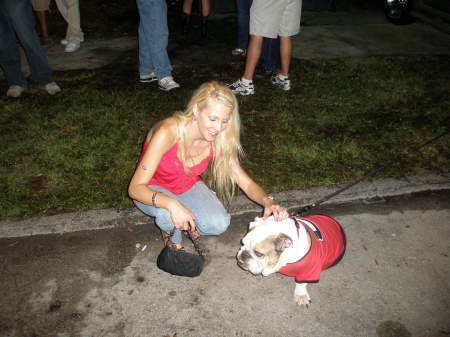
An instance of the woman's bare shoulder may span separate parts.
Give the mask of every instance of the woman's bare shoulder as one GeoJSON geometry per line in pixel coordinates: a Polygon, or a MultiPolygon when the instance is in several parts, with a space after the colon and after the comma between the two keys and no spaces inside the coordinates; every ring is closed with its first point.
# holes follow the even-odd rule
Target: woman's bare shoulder
{"type": "Polygon", "coordinates": [[[176,119],[172,117],[169,117],[157,123],[154,127],[151,133],[147,139],[149,141],[156,138],[159,139],[164,139],[165,142],[172,144],[176,142],[177,138],[178,130],[177,132],[178,127],[178,123],[176,119]]]}

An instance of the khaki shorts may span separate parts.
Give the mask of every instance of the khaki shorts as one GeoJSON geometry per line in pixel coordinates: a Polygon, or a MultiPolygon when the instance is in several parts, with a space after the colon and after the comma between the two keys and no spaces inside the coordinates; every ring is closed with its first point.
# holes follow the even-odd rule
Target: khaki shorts
{"type": "Polygon", "coordinates": [[[50,0],[31,0],[33,10],[38,11],[47,11],[49,10],[50,0]]]}
{"type": "Polygon", "coordinates": [[[300,25],[302,5],[302,0],[253,0],[250,12],[250,35],[254,35],[272,38],[276,38],[279,36],[292,36],[298,34],[300,31],[300,25]]]}

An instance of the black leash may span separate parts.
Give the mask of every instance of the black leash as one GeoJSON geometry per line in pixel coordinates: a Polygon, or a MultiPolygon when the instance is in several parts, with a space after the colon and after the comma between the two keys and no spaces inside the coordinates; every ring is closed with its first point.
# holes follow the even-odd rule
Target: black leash
{"type": "MultiPolygon", "coordinates": [[[[387,164],[373,170],[368,173],[362,177],[349,184],[326,196],[319,200],[314,203],[304,206],[300,210],[296,212],[291,215],[293,217],[301,217],[305,213],[316,207],[335,196],[350,188],[364,180],[380,172],[393,165],[392,162],[387,164]]],[[[444,132],[413,149],[410,151],[417,151],[444,136],[449,133],[450,129],[447,128],[444,132]]]]}

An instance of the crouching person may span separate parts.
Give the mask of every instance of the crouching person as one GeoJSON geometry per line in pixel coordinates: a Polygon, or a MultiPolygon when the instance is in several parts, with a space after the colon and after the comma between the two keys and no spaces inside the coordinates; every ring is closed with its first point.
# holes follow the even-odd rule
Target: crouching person
{"type": "Polygon", "coordinates": [[[160,229],[165,243],[175,249],[183,249],[183,232],[189,231],[194,239],[204,235],[218,235],[226,231],[230,223],[230,216],[221,201],[229,202],[234,194],[236,184],[252,200],[264,208],[263,218],[273,215],[278,221],[289,217],[286,209],[282,207],[248,176],[239,163],[239,158],[242,153],[240,141],[240,120],[237,100],[232,91],[223,84],[214,81],[203,84],[194,93],[185,110],[159,122],[150,130],[143,144],[142,151],[128,189],[129,195],[137,207],[144,213],[155,218],[155,222],[160,229]]]}

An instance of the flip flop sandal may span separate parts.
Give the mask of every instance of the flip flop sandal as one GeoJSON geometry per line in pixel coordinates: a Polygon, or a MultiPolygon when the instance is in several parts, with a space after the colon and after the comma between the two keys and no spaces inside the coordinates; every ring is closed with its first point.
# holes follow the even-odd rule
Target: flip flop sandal
{"type": "Polygon", "coordinates": [[[169,246],[171,249],[179,251],[183,251],[185,250],[184,246],[180,247],[176,246],[178,245],[174,243],[171,241],[171,235],[161,230],[161,236],[163,240],[164,244],[164,246],[169,246]]]}

